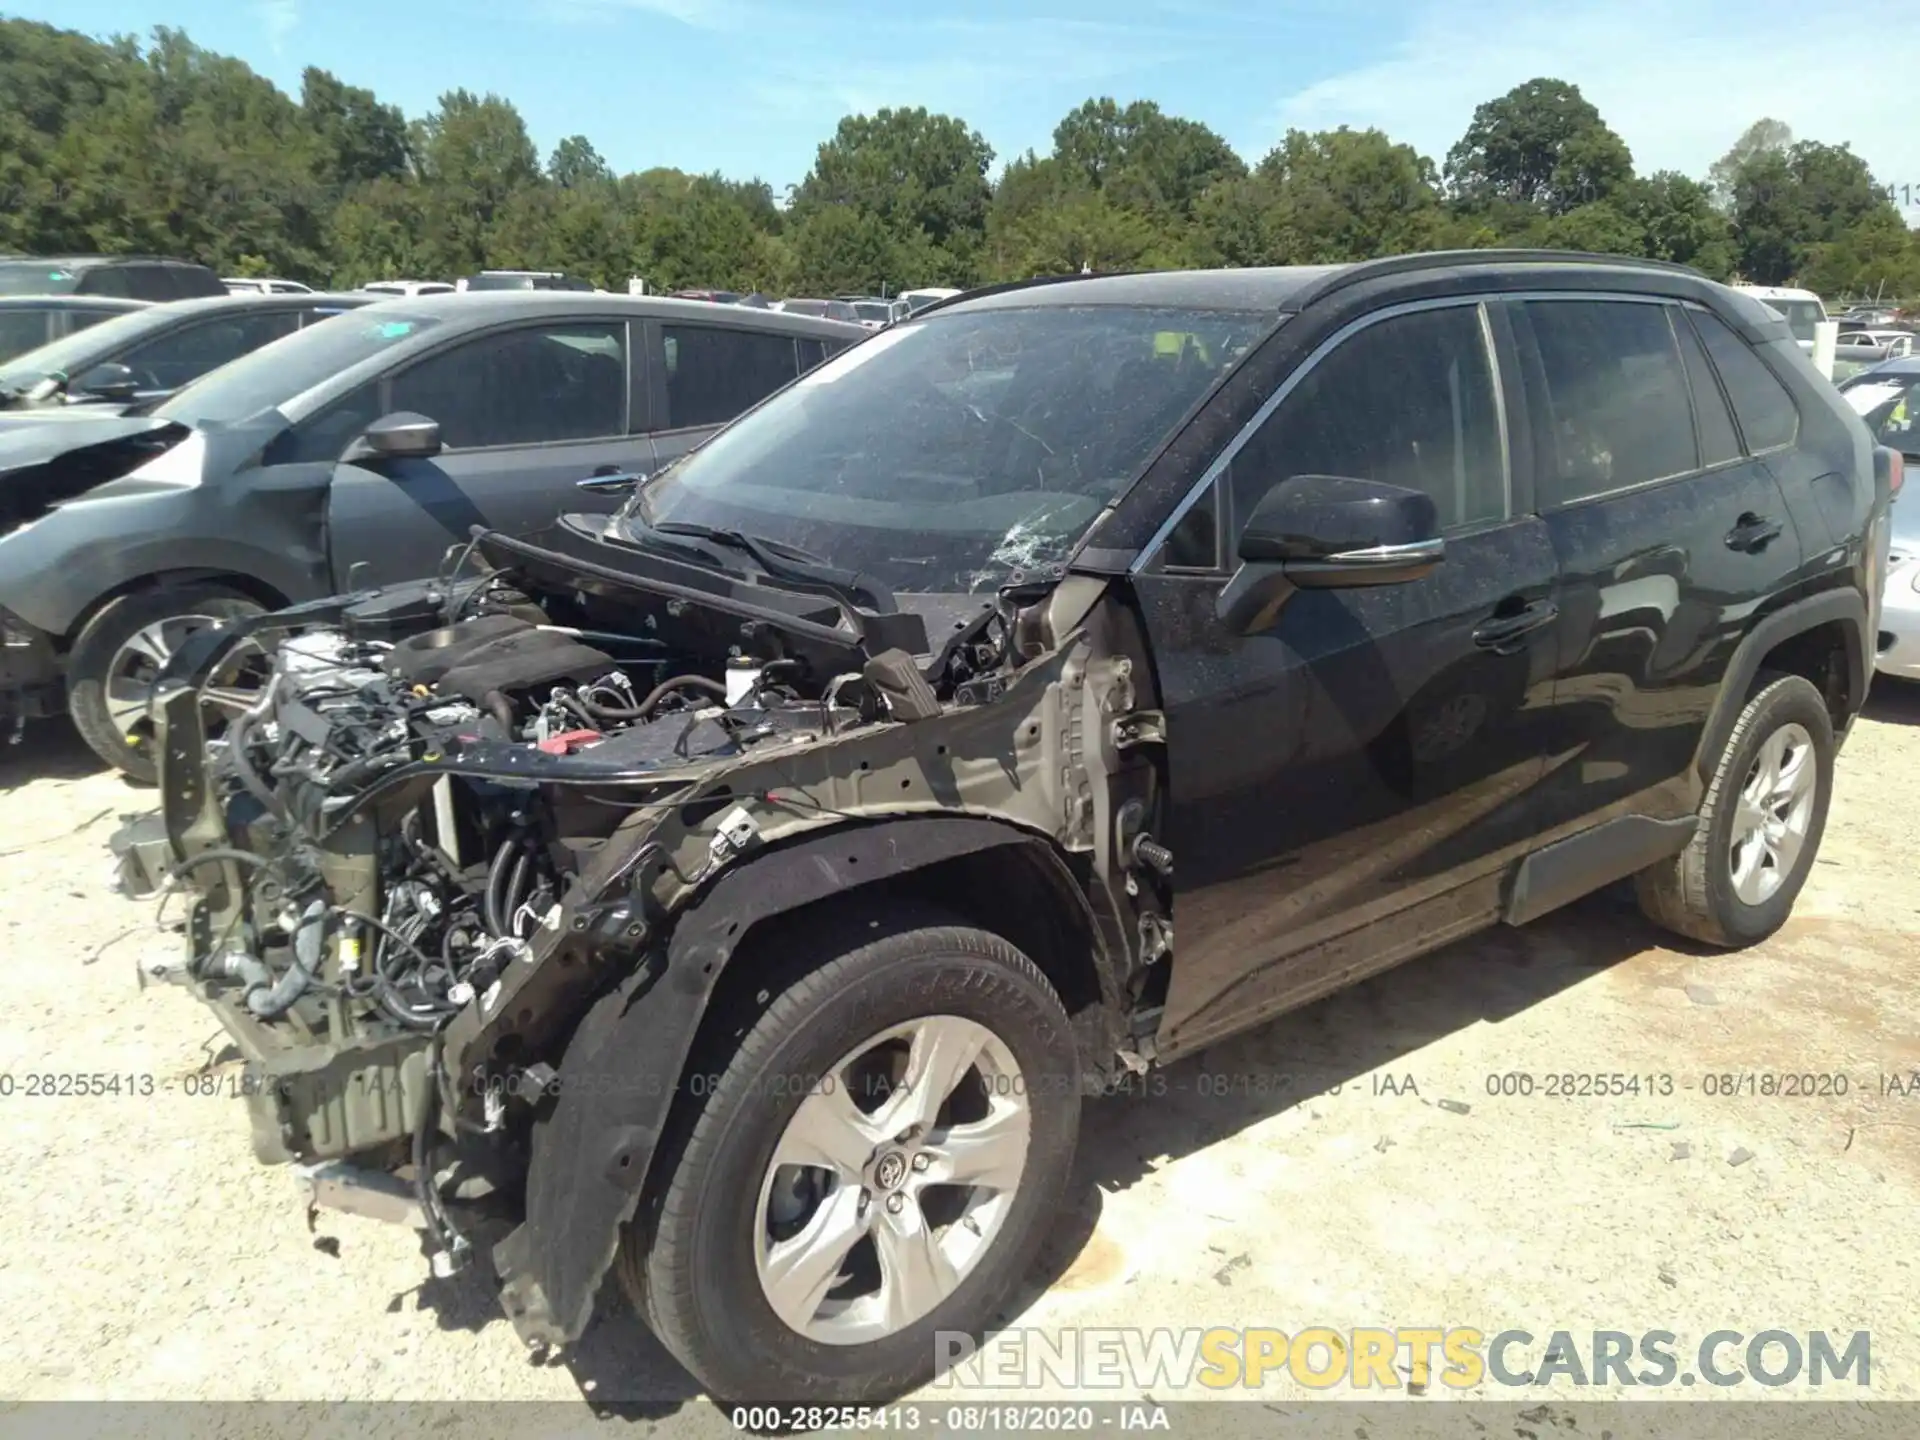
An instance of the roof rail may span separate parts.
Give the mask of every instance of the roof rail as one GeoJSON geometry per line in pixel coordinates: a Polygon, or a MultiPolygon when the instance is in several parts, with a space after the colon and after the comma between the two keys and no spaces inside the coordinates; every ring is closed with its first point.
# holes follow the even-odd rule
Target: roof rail
{"type": "Polygon", "coordinates": [[[1138,271],[1103,271],[1092,274],[1077,272],[1005,282],[961,290],[959,294],[943,298],[923,307],[913,318],[921,316],[943,307],[988,296],[1014,292],[1026,289],[1089,279],[1143,273],[1138,271]]]}
{"type": "Polygon", "coordinates": [[[1486,248],[1421,252],[1356,262],[1290,296],[1284,308],[1297,313],[1331,293],[1374,278],[1445,267],[1510,264],[1562,264],[1597,265],[1623,269],[1653,270],[1707,279],[1696,268],[1674,262],[1591,252],[1538,248],[1486,248]]]}

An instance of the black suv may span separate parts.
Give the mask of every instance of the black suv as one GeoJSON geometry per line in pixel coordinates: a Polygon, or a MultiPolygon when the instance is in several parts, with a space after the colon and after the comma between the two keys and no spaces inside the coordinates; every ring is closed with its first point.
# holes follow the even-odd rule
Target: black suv
{"type": "Polygon", "coordinates": [[[1866,697],[1890,502],[1902,474],[1765,306],[1679,267],[1557,253],[1473,252],[1326,267],[1082,277],[977,292],[924,313],[806,374],[637,490],[616,516],[565,516],[540,536],[484,532],[442,578],[338,597],[192,638],[157,683],[164,817],[119,842],[130,884],[187,876],[196,889],[179,971],[249,1057],[255,1153],[308,1163],[317,1201],[415,1217],[456,1265],[479,1236],[454,1178],[484,1172],[511,1231],[490,1251],[514,1325],[535,1345],[577,1339],[611,1269],[668,1348],[716,1393],[741,1399],[855,1401],[900,1394],[932,1373],[936,1332],[980,1328],[1028,1268],[1067,1185],[1082,1098],[1477,929],[1520,923],[1627,876],[1657,922],[1711,945],[1748,945],[1784,923],[1821,842],[1838,744],[1866,697]],[[232,655],[281,635],[266,693],[210,748],[201,687],[232,655]]]}
{"type": "Polygon", "coordinates": [[[137,255],[133,256],[69,256],[47,257],[0,256],[0,295],[69,294],[160,301],[224,295],[229,291],[216,272],[203,265],[165,257],[137,255]]]}

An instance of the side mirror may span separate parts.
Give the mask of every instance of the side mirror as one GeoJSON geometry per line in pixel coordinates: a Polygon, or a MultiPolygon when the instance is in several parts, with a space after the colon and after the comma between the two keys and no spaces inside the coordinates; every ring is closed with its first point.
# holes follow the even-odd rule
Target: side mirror
{"type": "Polygon", "coordinates": [[[438,422],[414,412],[395,412],[374,421],[348,448],[342,459],[344,463],[407,458],[430,458],[441,453],[443,446],[438,422]]]}
{"type": "Polygon", "coordinates": [[[1253,509],[1238,543],[1241,566],[1218,597],[1216,615],[1227,628],[1246,635],[1266,628],[1296,589],[1345,588],[1401,583],[1425,577],[1445,556],[1434,500],[1422,492],[1354,477],[1298,475],[1272,487],[1253,509]]]}
{"type": "Polygon", "coordinates": [[[1255,507],[1240,538],[1239,559],[1251,565],[1279,565],[1294,584],[1304,588],[1335,588],[1407,582],[1425,576],[1445,557],[1435,503],[1426,493],[1384,483],[1350,477],[1300,475],[1273,487],[1255,507]]]}
{"type": "Polygon", "coordinates": [[[84,399],[117,402],[131,401],[138,395],[140,387],[135,373],[126,365],[115,362],[103,362],[90,368],[77,379],[69,383],[68,392],[70,396],[84,399]]]}

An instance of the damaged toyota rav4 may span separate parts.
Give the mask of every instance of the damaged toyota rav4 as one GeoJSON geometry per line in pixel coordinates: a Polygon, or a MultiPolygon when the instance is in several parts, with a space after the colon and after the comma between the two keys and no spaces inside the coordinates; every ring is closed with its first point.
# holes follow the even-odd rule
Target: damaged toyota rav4
{"type": "Polygon", "coordinates": [[[1026,1279],[1067,1188],[1083,1098],[1484,926],[1520,923],[1628,876],[1656,921],[1707,943],[1744,946],[1783,924],[1821,841],[1838,743],[1866,696],[1889,503],[1902,475],[1764,307],[1678,267],[1557,254],[1476,252],[1334,267],[1098,277],[1000,287],[930,308],[814,370],[636,488],[616,515],[566,516],[532,536],[481,531],[432,578],[230,622],[184,643],[155,688],[162,814],[118,843],[128,887],[188,893],[180,982],[215,1012],[244,1057],[257,1156],[297,1166],[314,1199],[421,1225],[440,1268],[485,1258],[527,1343],[562,1347],[582,1334],[610,1271],[672,1354],[726,1399],[867,1400],[908,1392],[935,1370],[935,1331],[977,1331],[1026,1279]],[[198,687],[242,644],[271,658],[258,696],[215,737],[198,687]]]}

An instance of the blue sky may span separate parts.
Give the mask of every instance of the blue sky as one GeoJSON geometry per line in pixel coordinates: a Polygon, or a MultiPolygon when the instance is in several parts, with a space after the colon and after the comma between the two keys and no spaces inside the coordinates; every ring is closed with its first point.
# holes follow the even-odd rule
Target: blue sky
{"type": "Polygon", "coordinates": [[[292,91],[305,64],[320,65],[418,116],[451,87],[498,92],[519,106],[544,156],[561,136],[582,132],[621,171],[661,164],[764,178],[779,188],[800,178],[841,114],[915,103],[962,116],[985,135],[1002,161],[1032,146],[1045,151],[1056,120],[1089,95],[1155,99],[1168,111],[1206,122],[1254,161],[1290,126],[1376,125],[1440,160],[1480,102],[1535,74],[1574,80],[1629,143],[1641,172],[1670,167],[1700,175],[1752,119],[1772,114],[1804,138],[1852,142],[1884,182],[1920,193],[1920,128],[1901,123],[1899,107],[1838,100],[1875,89],[1873,56],[1911,32],[1894,0],[1857,0],[1821,9],[1787,0],[1370,0],[1307,0],[1262,4],[1207,0],[921,0],[913,5],[856,0],[330,0],[0,0],[0,10],[102,35],[179,25],[203,45],[238,56],[292,91]]]}

